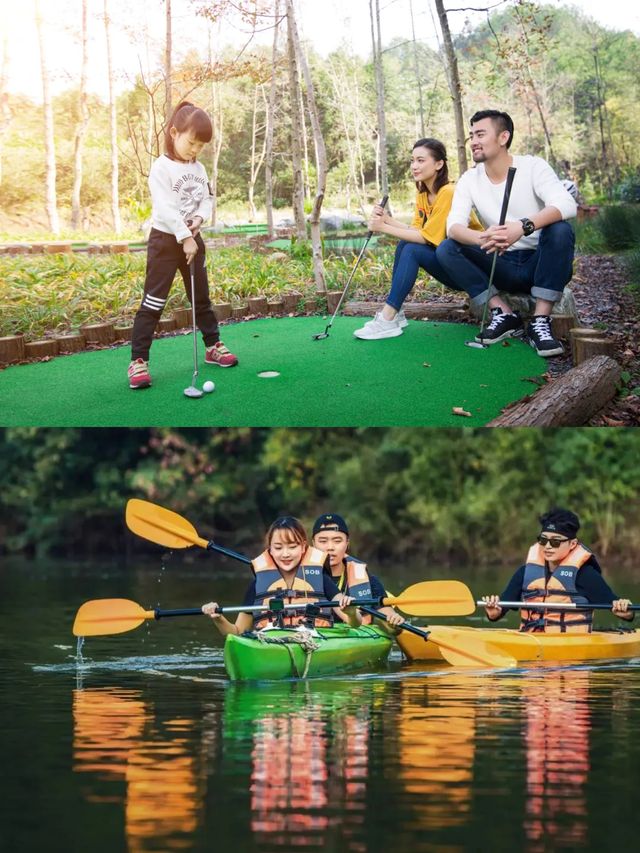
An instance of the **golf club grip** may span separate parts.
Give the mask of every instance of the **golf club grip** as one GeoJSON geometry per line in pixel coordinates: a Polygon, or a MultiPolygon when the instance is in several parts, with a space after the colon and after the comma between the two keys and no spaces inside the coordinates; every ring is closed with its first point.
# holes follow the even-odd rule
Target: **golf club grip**
{"type": "MultiPolygon", "coordinates": [[[[389,196],[388,194],[385,194],[382,198],[379,204],[380,207],[384,208],[388,202],[389,196]]],[[[368,230],[367,237],[369,239],[372,237],[374,232],[368,230]]]]}
{"type": "Polygon", "coordinates": [[[512,187],[516,171],[516,167],[509,167],[507,175],[505,188],[499,222],[499,225],[504,225],[512,187]]]}

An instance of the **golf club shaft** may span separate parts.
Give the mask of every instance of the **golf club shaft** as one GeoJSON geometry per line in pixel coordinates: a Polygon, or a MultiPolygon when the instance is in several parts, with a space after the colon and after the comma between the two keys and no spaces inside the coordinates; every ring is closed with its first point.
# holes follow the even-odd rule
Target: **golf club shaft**
{"type": "Polygon", "coordinates": [[[193,346],[194,350],[194,371],[192,380],[192,384],[194,387],[198,373],[197,339],[196,324],[195,291],[195,258],[192,258],[190,265],[191,293],[192,313],[193,346]]]}
{"type": "MultiPolygon", "coordinates": [[[[363,257],[369,242],[374,233],[370,229],[366,236],[365,242],[354,265],[350,275],[335,309],[331,318],[328,328],[331,326],[340,309],[350,285],[363,257]]],[[[380,206],[384,208],[388,201],[388,195],[385,195],[380,202],[380,206]]]]}
{"type": "MultiPolygon", "coordinates": [[[[509,167],[506,179],[505,188],[498,226],[502,226],[505,222],[512,186],[516,171],[516,167],[509,167]]],[[[487,291],[487,298],[484,305],[480,331],[480,338],[484,330],[488,313],[488,307],[491,296],[491,288],[492,288],[498,253],[497,249],[494,250],[487,291]]]]}

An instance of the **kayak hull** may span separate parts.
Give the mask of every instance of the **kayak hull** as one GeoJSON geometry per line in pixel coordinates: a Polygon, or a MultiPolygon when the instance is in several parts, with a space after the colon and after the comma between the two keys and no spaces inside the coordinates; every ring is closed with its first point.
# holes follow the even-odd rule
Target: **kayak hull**
{"type": "MultiPolygon", "coordinates": [[[[475,634],[484,642],[488,642],[496,649],[512,656],[518,661],[586,661],[602,659],[616,659],[640,656],[640,630],[622,631],[595,631],[590,634],[554,634],[524,633],[511,629],[502,629],[438,626],[438,632],[449,632],[453,644],[457,635],[467,640],[475,634]]],[[[401,632],[397,638],[397,642],[406,658],[411,661],[442,661],[443,657],[436,645],[407,632],[401,632]]]]}
{"type": "Polygon", "coordinates": [[[301,643],[291,641],[300,633],[295,630],[271,630],[261,632],[262,641],[254,635],[227,635],[224,647],[224,665],[231,681],[262,680],[278,680],[294,678],[326,676],[378,668],[386,662],[393,640],[384,630],[374,626],[351,628],[347,625],[318,629],[312,638],[317,647],[307,652],[301,643]]]}

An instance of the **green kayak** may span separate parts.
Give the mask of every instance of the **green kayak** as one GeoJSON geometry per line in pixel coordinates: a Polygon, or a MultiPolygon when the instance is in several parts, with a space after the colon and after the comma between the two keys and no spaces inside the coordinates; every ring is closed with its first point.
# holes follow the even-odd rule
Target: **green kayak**
{"type": "Polygon", "coordinates": [[[238,635],[227,635],[224,647],[224,663],[230,680],[273,680],[325,676],[375,668],[386,662],[393,640],[383,629],[376,626],[362,626],[354,629],[346,625],[338,625],[330,628],[269,630],[238,635]]]}

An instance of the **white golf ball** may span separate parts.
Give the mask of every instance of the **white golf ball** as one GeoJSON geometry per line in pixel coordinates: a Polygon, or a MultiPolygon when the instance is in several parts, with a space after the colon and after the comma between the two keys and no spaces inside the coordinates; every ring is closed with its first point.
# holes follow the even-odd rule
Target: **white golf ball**
{"type": "Polygon", "coordinates": [[[205,392],[213,392],[215,389],[215,385],[213,381],[209,380],[208,380],[204,382],[202,387],[205,392]]]}

